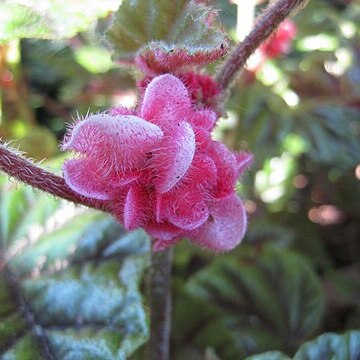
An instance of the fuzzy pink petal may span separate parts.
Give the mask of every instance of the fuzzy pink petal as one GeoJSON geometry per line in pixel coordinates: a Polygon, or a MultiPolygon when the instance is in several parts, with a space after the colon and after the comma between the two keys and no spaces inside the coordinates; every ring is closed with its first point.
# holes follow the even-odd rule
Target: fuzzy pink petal
{"type": "Polygon", "coordinates": [[[188,91],[183,83],[179,79],[174,76],[169,74],[165,74],[157,77],[152,80],[146,89],[141,108],[141,117],[158,125],[163,128],[176,122],[183,120],[190,110],[191,103],[188,91]]]}
{"type": "Polygon", "coordinates": [[[158,174],[157,178],[155,182],[155,187],[158,192],[163,193],[170,191],[184,175],[189,168],[193,159],[195,151],[195,135],[191,126],[185,122],[181,122],[174,128],[172,133],[164,139],[159,149],[154,152],[152,164],[153,168],[157,170],[158,174]]]}
{"type": "Polygon", "coordinates": [[[145,230],[149,235],[152,239],[156,239],[164,241],[169,241],[180,236],[183,232],[183,230],[178,228],[175,226],[167,222],[160,223],[154,222],[148,222],[144,227],[145,230]]]}
{"type": "Polygon", "coordinates": [[[217,182],[217,188],[214,194],[215,198],[224,198],[232,194],[235,190],[236,181],[238,177],[238,168],[237,161],[235,156],[226,146],[219,142],[213,141],[210,145],[207,154],[211,156],[217,168],[218,181],[217,182]]]}
{"type": "Polygon", "coordinates": [[[131,186],[127,194],[124,207],[124,227],[128,230],[132,230],[139,227],[143,225],[146,220],[146,213],[149,209],[148,200],[148,194],[146,188],[136,184],[136,185],[131,186]]]}
{"type": "Polygon", "coordinates": [[[196,146],[198,150],[206,153],[208,150],[213,141],[211,138],[211,133],[210,131],[200,127],[194,127],[195,136],[196,142],[196,146]]]}
{"type": "Polygon", "coordinates": [[[132,108],[128,108],[121,106],[117,106],[112,108],[108,110],[109,115],[113,116],[122,115],[136,115],[136,110],[132,108]]]}
{"type": "Polygon", "coordinates": [[[162,138],[163,134],[160,128],[136,116],[128,115],[111,116],[106,114],[90,115],[86,120],[77,124],[73,130],[69,139],[63,145],[63,150],[72,150],[96,158],[100,166],[105,171],[115,171],[119,169],[123,170],[128,168],[136,166],[147,157],[145,153],[151,149],[158,140],[162,138]]]}
{"type": "Polygon", "coordinates": [[[237,172],[238,176],[249,166],[250,166],[254,159],[253,154],[246,152],[239,152],[235,154],[237,165],[237,172]]]}
{"type": "Polygon", "coordinates": [[[119,188],[114,194],[109,204],[109,209],[111,209],[110,211],[116,218],[120,223],[124,223],[124,211],[125,205],[129,190],[131,185],[130,186],[126,186],[122,188],[119,188]]]}
{"type": "Polygon", "coordinates": [[[180,188],[172,193],[167,193],[163,199],[162,205],[164,213],[169,222],[182,229],[187,230],[193,230],[202,225],[207,219],[209,215],[209,211],[204,199],[203,191],[193,187],[187,187],[183,188],[180,188]]]}
{"type": "Polygon", "coordinates": [[[184,178],[184,182],[198,188],[207,189],[213,188],[217,182],[217,169],[215,164],[213,160],[208,156],[204,154],[199,153],[195,153],[195,155],[191,166],[189,170],[184,178]]]}
{"type": "Polygon", "coordinates": [[[94,158],[81,158],[79,159],[70,159],[65,162],[63,168],[64,177],[67,184],[72,190],[84,196],[101,200],[107,200],[112,198],[114,193],[120,188],[130,183],[139,177],[139,173],[129,173],[116,176],[112,176],[112,173],[107,173],[105,177],[94,158]]]}
{"type": "Polygon", "coordinates": [[[231,250],[240,243],[246,231],[247,221],[245,209],[239,197],[234,194],[228,198],[214,201],[209,204],[209,209],[210,215],[208,221],[199,228],[191,232],[188,237],[194,243],[200,246],[219,252],[223,252],[231,250]]]}
{"type": "Polygon", "coordinates": [[[203,128],[207,130],[212,130],[215,124],[217,117],[216,113],[213,111],[209,109],[203,109],[195,112],[190,116],[190,123],[194,125],[195,126],[203,128]]]}

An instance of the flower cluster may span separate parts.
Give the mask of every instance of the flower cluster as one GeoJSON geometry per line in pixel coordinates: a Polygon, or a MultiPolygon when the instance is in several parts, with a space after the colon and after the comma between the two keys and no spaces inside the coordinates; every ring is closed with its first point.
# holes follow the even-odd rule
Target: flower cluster
{"type": "Polygon", "coordinates": [[[153,250],[161,250],[178,242],[181,238],[185,237],[195,244],[217,251],[227,251],[235,247],[242,239],[246,228],[246,216],[243,204],[235,192],[235,185],[239,176],[251,161],[253,156],[245,152],[233,153],[221,143],[211,139],[211,132],[216,120],[216,113],[207,106],[197,106],[192,99],[193,95],[179,78],[169,74],[154,77],[148,84],[143,94],[141,103],[137,109],[116,108],[101,114],[91,115],[75,124],[64,140],[63,149],[75,152],[77,156],[65,162],[63,169],[66,182],[75,191],[87,197],[108,201],[111,211],[127,230],[131,230],[140,227],[144,228],[154,241],[153,250]]]}

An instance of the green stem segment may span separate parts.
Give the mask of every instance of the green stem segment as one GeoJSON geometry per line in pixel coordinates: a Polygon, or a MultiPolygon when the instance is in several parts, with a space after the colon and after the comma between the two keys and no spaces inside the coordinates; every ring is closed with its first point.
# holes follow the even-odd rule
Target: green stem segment
{"type": "Polygon", "coordinates": [[[151,329],[149,349],[149,360],[168,360],[169,358],[171,323],[171,306],[172,302],[171,297],[171,273],[173,253],[173,249],[171,248],[160,252],[152,252],[151,257],[151,263],[149,287],[149,291],[151,315],[151,329]]]}
{"type": "Polygon", "coordinates": [[[306,5],[309,0],[279,0],[267,6],[269,7],[255,20],[254,28],[234,50],[219,70],[217,77],[217,81],[221,89],[224,90],[231,85],[231,83],[236,74],[244,67],[249,58],[255,51],[277,28],[284,19],[290,15],[295,13],[306,5]]]}

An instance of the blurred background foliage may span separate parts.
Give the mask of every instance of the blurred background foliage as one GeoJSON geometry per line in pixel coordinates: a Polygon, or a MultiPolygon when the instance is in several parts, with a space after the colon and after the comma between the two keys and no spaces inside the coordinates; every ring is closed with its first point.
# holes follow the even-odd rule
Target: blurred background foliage
{"type": "MultiPolygon", "coordinates": [[[[174,302],[172,348],[173,359],[244,359],[250,355],[272,350],[281,350],[255,359],[286,359],[296,353],[295,359],[328,359],[335,343],[347,356],[340,359],[357,359],[360,343],[358,331],[340,337],[330,334],[314,339],[325,332],[343,333],[360,326],[360,2],[347,0],[310,0],[309,6],[295,17],[297,35],[289,55],[268,61],[255,73],[245,73],[239,77],[226,105],[228,117],[220,120],[214,135],[233,149],[251,149],[257,160],[243,178],[238,190],[245,202],[250,221],[249,229],[243,244],[230,254],[216,255],[195,248],[184,242],[175,248],[173,279],[174,302]]],[[[0,285],[0,359],[43,359],[50,350],[56,359],[71,359],[88,354],[87,359],[125,359],[145,341],[147,308],[141,276],[143,268],[147,266],[147,239],[141,231],[124,235],[108,217],[89,211],[72,211],[67,222],[53,220],[56,212],[67,213],[66,204],[3,180],[1,200],[0,285]],[[67,309],[75,298],[78,306],[73,313],[67,309]],[[127,283],[120,275],[127,271],[132,275],[127,283]],[[113,296],[120,298],[118,304],[110,301],[113,296]],[[100,312],[94,304],[102,304],[100,312]]],[[[63,137],[67,124],[90,111],[99,112],[115,105],[133,106],[136,102],[135,82],[141,75],[133,70],[114,64],[108,46],[100,35],[108,25],[110,15],[119,5],[121,0],[93,1],[2,1],[0,8],[0,136],[36,160],[59,158],[58,143],[63,137]]],[[[213,0],[223,27],[235,40],[236,5],[226,0],[213,0]]],[[[47,166],[59,170],[59,160],[53,160],[47,166]]],[[[141,359],[145,349],[141,348],[132,356],[141,359]]]]}

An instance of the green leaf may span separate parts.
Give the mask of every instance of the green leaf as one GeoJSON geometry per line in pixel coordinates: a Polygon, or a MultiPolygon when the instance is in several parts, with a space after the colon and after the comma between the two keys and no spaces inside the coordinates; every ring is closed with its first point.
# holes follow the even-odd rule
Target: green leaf
{"type": "Polygon", "coordinates": [[[216,343],[215,350],[222,349],[224,358],[239,358],[262,351],[270,350],[275,348],[289,352],[294,351],[303,340],[317,329],[321,321],[325,305],[323,292],[319,280],[308,262],[302,257],[292,252],[267,246],[259,250],[243,246],[237,254],[237,258],[220,259],[191,278],[187,285],[188,289],[193,296],[204,300],[204,306],[212,306],[219,311],[219,317],[213,320],[212,324],[207,325],[206,334],[202,339],[207,339],[213,334],[216,343]]]}
{"type": "Polygon", "coordinates": [[[325,278],[328,284],[331,288],[333,295],[337,297],[340,302],[347,305],[352,305],[360,307],[360,281],[359,274],[360,268],[357,266],[352,267],[354,268],[332,270],[325,274],[325,278]]]}
{"type": "Polygon", "coordinates": [[[1,358],[1,360],[27,360],[42,359],[42,354],[38,348],[34,347],[34,343],[36,343],[36,338],[32,335],[26,335],[16,342],[14,344],[11,350],[7,351],[1,358]]]}
{"type": "Polygon", "coordinates": [[[290,358],[284,354],[280,352],[276,351],[271,351],[265,353],[259,354],[246,358],[246,360],[290,360],[290,358]]]}
{"type": "Polygon", "coordinates": [[[328,307],[328,312],[335,323],[340,317],[343,322],[344,321],[348,328],[360,328],[360,280],[359,276],[360,270],[359,266],[354,265],[350,267],[339,269],[333,269],[327,272],[324,277],[326,287],[331,295],[330,299],[332,300],[329,305],[333,305],[328,307]]]}
{"type": "Polygon", "coordinates": [[[0,221],[1,236],[0,243],[0,249],[7,249],[8,252],[11,247],[16,247],[23,238],[28,235],[35,226],[39,226],[44,223],[47,218],[59,207],[59,203],[53,198],[49,196],[37,196],[29,187],[19,186],[17,184],[6,181],[3,176],[2,179],[0,209],[1,214],[0,221]]]}
{"type": "Polygon", "coordinates": [[[353,166],[358,163],[360,150],[360,146],[359,135],[357,129],[359,126],[359,111],[350,108],[338,106],[322,106],[310,113],[304,115],[296,122],[297,130],[304,138],[308,145],[308,155],[312,160],[321,164],[332,164],[348,168],[353,166]]]}
{"type": "Polygon", "coordinates": [[[36,37],[41,38],[51,31],[40,15],[30,7],[6,1],[5,3],[0,4],[1,19],[0,32],[0,43],[4,43],[14,39],[26,37],[36,37]]]}
{"type": "Polygon", "coordinates": [[[333,333],[327,333],[320,336],[314,340],[306,343],[302,345],[295,355],[293,360],[310,360],[327,359],[340,360],[344,359],[349,360],[358,360],[360,357],[360,330],[353,330],[341,335],[333,333]]]}
{"type": "Polygon", "coordinates": [[[279,211],[283,209],[284,204],[286,204],[294,191],[293,179],[297,171],[297,163],[292,155],[286,152],[280,157],[275,157],[266,161],[262,169],[256,173],[255,182],[256,193],[259,195],[262,201],[268,204],[273,211],[279,211]]]}
{"type": "Polygon", "coordinates": [[[199,65],[213,61],[225,53],[227,44],[224,34],[216,28],[208,25],[210,17],[213,13],[212,9],[194,1],[184,0],[169,1],[165,0],[134,0],[124,2],[115,14],[107,34],[108,40],[113,47],[115,60],[130,62],[134,61],[136,54],[140,54],[142,64],[149,67],[158,72],[167,68],[173,68],[175,61],[179,66],[179,63],[193,61],[199,65]]]}
{"type": "Polygon", "coordinates": [[[75,50],[75,58],[77,62],[90,72],[95,74],[100,73],[105,73],[110,69],[112,65],[111,56],[108,50],[100,47],[90,46],[84,46],[75,50]]]}
{"type": "MultiPolygon", "coordinates": [[[[303,344],[296,353],[293,359],[296,360],[317,360],[322,359],[343,360],[357,360],[360,356],[360,331],[356,330],[350,331],[342,335],[340,335],[333,333],[326,333],[318,337],[314,340],[303,344]]],[[[272,351],[256,355],[246,358],[246,360],[290,360],[290,358],[283,354],[277,351],[272,351]]]]}
{"type": "Polygon", "coordinates": [[[17,360],[50,358],[57,359],[127,359],[148,337],[148,328],[139,287],[143,272],[148,263],[149,243],[144,231],[125,233],[111,217],[101,213],[80,209],[23,186],[11,184],[2,179],[2,195],[0,199],[1,218],[0,259],[0,360],[13,359],[17,360]]]}
{"type": "Polygon", "coordinates": [[[20,139],[18,143],[19,147],[19,150],[27,154],[27,156],[40,161],[46,158],[50,158],[56,155],[59,151],[58,141],[54,134],[47,128],[43,126],[33,126],[25,136],[20,139]]]}
{"type": "Polygon", "coordinates": [[[79,0],[72,4],[59,0],[36,0],[24,5],[22,1],[18,0],[4,0],[0,5],[0,12],[1,16],[0,27],[0,44],[19,38],[30,38],[55,39],[66,38],[74,36],[77,32],[86,30],[89,25],[99,17],[105,16],[111,10],[118,1],[108,2],[93,2],[91,3],[87,0],[79,0]]]}
{"type": "Polygon", "coordinates": [[[282,146],[288,135],[292,133],[292,123],[291,112],[283,99],[278,95],[272,92],[270,88],[257,82],[250,86],[244,83],[242,87],[234,90],[231,99],[228,104],[228,108],[235,113],[237,120],[236,127],[233,132],[230,146],[236,148],[240,142],[246,142],[252,149],[256,149],[256,163],[261,164],[264,160],[274,156],[280,155],[282,146]]]}

